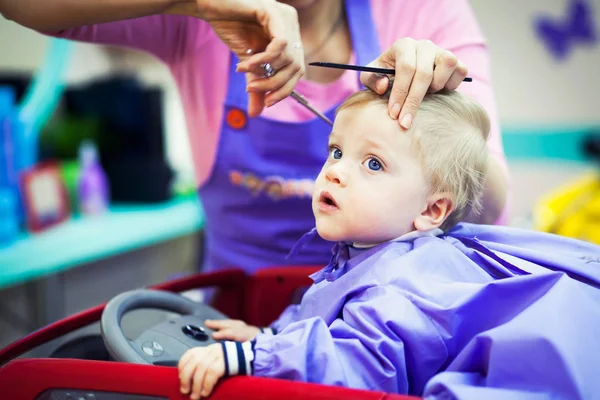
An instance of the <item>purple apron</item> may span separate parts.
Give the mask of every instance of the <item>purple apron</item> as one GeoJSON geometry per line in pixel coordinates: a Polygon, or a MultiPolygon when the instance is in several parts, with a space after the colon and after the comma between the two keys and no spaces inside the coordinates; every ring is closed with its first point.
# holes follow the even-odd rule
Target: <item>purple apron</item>
{"type": "MultiPolygon", "coordinates": [[[[314,182],[327,156],[327,146],[330,127],[319,119],[298,123],[290,123],[247,117],[247,94],[244,74],[234,72],[237,59],[233,54],[229,70],[229,86],[226,98],[223,123],[214,167],[210,179],[198,190],[206,215],[206,248],[204,271],[212,271],[234,266],[251,273],[263,267],[297,264],[310,264],[325,265],[329,261],[332,243],[316,238],[291,260],[284,257],[303,234],[315,226],[311,203],[311,195],[314,182]]],[[[365,65],[381,54],[368,0],[346,0],[345,4],[352,42],[358,64],[365,65]]],[[[333,120],[335,106],[325,114],[333,120]]]]}

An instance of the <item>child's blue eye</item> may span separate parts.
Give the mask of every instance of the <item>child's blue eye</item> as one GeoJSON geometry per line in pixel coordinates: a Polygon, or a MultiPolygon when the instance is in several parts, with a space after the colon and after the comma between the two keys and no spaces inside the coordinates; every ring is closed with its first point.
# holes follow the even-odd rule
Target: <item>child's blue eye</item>
{"type": "Polygon", "coordinates": [[[335,147],[330,149],[330,154],[332,158],[337,159],[341,159],[342,157],[342,152],[339,148],[335,148],[335,147]]]}
{"type": "Polygon", "coordinates": [[[372,157],[367,160],[367,166],[370,170],[374,171],[378,171],[382,169],[383,168],[381,162],[375,158],[372,157]]]}

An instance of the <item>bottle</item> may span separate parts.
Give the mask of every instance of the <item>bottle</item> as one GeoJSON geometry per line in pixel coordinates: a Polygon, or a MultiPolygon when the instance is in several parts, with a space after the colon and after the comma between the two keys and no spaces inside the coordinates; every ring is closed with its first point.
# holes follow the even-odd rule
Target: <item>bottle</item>
{"type": "Polygon", "coordinates": [[[17,239],[19,232],[19,227],[16,203],[17,199],[14,191],[0,186],[0,248],[3,246],[10,245],[13,241],[17,239]]]}
{"type": "MultiPolygon", "coordinates": [[[[19,189],[20,159],[21,149],[19,145],[20,135],[19,125],[17,123],[17,110],[15,106],[16,96],[14,89],[9,86],[0,86],[0,189],[12,192],[1,196],[7,198],[14,199],[14,211],[18,226],[25,223],[25,215],[22,200],[21,193],[19,189]]],[[[11,205],[13,200],[10,200],[11,205]]]]}
{"type": "Polygon", "coordinates": [[[80,212],[85,215],[94,215],[102,213],[108,209],[109,201],[109,194],[108,181],[106,175],[99,162],[97,148],[91,141],[84,141],[80,146],[79,150],[80,172],[78,182],[78,197],[80,212]]]}
{"type": "Polygon", "coordinates": [[[8,87],[0,86],[0,186],[10,186],[14,184],[14,148],[10,126],[9,116],[14,108],[14,92],[8,87]]]}

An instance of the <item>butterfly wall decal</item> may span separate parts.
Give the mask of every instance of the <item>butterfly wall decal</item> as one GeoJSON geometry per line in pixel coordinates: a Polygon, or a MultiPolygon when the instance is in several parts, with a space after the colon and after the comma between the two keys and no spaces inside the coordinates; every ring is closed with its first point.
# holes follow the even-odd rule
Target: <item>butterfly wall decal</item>
{"type": "Polygon", "coordinates": [[[561,19],[556,19],[545,16],[537,17],[534,23],[536,33],[554,58],[561,61],[567,58],[573,47],[579,44],[591,45],[596,43],[597,39],[594,23],[594,16],[591,4],[585,0],[570,0],[567,9],[566,15],[561,19]]]}

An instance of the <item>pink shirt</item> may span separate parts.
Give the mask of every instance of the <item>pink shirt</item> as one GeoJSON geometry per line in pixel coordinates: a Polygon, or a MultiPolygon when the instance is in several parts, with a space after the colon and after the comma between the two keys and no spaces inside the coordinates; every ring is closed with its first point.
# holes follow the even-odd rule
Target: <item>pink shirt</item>
{"type": "MultiPolygon", "coordinates": [[[[180,92],[185,113],[197,180],[200,186],[210,175],[216,153],[227,87],[229,50],[218,38],[206,22],[191,17],[167,15],[158,15],[149,17],[83,27],[61,31],[57,36],[81,41],[126,46],[149,52],[159,58],[170,68],[180,92]]],[[[400,38],[429,39],[439,46],[451,51],[469,67],[469,76],[473,77],[473,82],[461,85],[460,90],[476,99],[485,107],[491,119],[492,127],[489,139],[489,150],[506,165],[491,82],[490,61],[484,38],[471,8],[467,0],[370,0],[382,52],[400,38]]],[[[358,89],[357,72],[347,71],[336,81],[326,85],[303,80],[295,88],[320,110],[328,110],[358,89]]],[[[288,98],[263,112],[263,117],[277,120],[300,121],[315,117],[292,99],[288,98]]]]}

